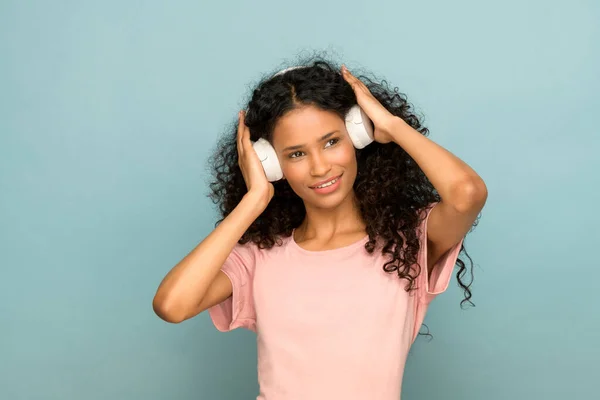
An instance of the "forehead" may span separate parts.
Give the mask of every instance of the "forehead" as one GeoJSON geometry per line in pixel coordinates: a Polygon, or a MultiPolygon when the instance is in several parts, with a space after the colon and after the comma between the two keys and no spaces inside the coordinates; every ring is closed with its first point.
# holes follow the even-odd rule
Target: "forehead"
{"type": "Polygon", "coordinates": [[[290,111],[278,120],[273,131],[273,144],[277,147],[281,147],[299,144],[308,144],[312,142],[317,141],[325,134],[336,130],[343,132],[344,122],[337,114],[332,111],[324,111],[312,106],[306,106],[290,111]]]}

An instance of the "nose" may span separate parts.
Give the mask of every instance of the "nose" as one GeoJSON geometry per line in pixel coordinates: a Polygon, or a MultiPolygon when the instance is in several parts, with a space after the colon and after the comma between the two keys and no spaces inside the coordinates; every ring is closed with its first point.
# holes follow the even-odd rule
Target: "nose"
{"type": "Polygon", "coordinates": [[[331,169],[331,164],[325,155],[316,151],[311,157],[311,175],[315,177],[319,177],[326,176],[331,169]]]}

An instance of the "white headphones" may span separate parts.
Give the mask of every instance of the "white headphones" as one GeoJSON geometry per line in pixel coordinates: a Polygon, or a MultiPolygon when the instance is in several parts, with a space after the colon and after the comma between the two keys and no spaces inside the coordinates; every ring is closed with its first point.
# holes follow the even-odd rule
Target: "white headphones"
{"type": "MultiPolygon", "coordinates": [[[[348,112],[345,117],[345,125],[351,140],[355,148],[361,149],[374,141],[373,126],[369,118],[359,106],[355,104],[348,112]]],[[[262,138],[253,143],[253,147],[257,154],[263,166],[267,179],[271,182],[277,181],[283,178],[283,174],[276,152],[267,140],[262,138]]],[[[284,73],[291,69],[302,68],[302,66],[298,66],[285,69],[274,75],[275,76],[284,73]]]]}

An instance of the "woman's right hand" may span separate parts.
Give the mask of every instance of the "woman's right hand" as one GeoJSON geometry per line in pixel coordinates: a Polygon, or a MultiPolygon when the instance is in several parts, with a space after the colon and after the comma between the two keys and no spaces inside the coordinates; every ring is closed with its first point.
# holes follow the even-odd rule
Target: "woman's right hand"
{"type": "Polygon", "coordinates": [[[261,162],[257,154],[252,145],[250,138],[250,132],[245,123],[245,111],[240,111],[238,115],[239,120],[238,123],[237,142],[238,156],[238,164],[240,168],[248,190],[248,194],[256,197],[260,201],[264,201],[265,208],[274,195],[274,187],[272,183],[268,181],[261,162]]]}

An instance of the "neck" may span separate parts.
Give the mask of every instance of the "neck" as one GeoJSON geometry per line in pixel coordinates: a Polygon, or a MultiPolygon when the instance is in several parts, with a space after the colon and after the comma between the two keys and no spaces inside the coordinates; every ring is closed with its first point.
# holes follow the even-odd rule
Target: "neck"
{"type": "Polygon", "coordinates": [[[305,203],[306,215],[303,221],[296,230],[297,236],[303,240],[311,239],[324,240],[329,240],[339,234],[365,233],[366,225],[359,210],[354,192],[351,192],[340,204],[332,208],[323,208],[305,203]]]}

